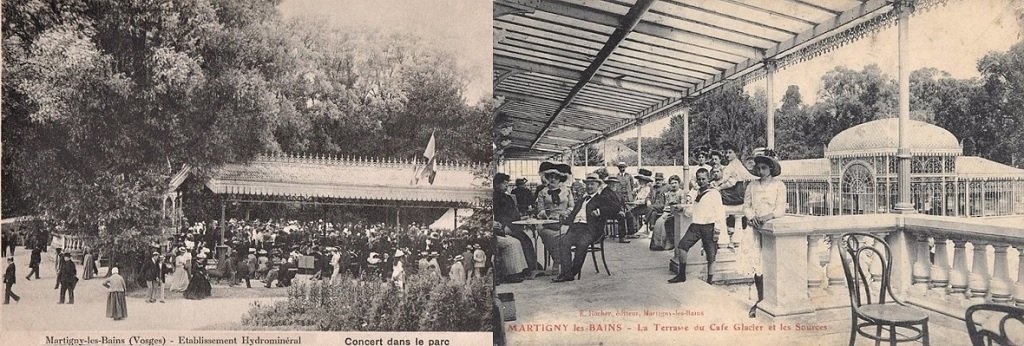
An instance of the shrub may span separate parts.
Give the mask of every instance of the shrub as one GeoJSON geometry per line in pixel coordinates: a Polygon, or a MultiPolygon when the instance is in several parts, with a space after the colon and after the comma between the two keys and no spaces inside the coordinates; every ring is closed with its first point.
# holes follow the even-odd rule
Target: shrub
{"type": "Polygon", "coordinates": [[[270,304],[255,302],[242,321],[243,328],[313,328],[324,331],[490,331],[493,289],[489,280],[474,280],[464,286],[454,284],[432,275],[413,275],[406,278],[404,291],[390,284],[376,281],[343,280],[339,283],[316,282],[289,287],[288,299],[270,304]]]}

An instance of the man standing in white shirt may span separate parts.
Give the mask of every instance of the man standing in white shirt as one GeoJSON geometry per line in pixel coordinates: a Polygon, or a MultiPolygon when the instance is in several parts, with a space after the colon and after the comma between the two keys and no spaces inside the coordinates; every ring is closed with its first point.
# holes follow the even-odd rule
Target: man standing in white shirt
{"type": "Polygon", "coordinates": [[[707,283],[712,281],[712,264],[715,259],[717,247],[714,237],[715,223],[724,217],[725,212],[720,193],[715,189],[710,188],[709,171],[703,167],[697,170],[696,179],[699,188],[691,194],[691,205],[686,206],[683,210],[686,215],[692,218],[692,222],[684,235],[679,242],[675,250],[676,259],[679,264],[676,276],[667,282],[672,283],[686,282],[686,260],[689,249],[693,247],[699,239],[702,243],[707,261],[707,283]]]}

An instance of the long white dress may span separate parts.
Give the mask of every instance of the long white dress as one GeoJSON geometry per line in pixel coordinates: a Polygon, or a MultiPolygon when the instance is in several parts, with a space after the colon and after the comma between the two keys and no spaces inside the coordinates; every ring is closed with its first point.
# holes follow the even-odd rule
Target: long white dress
{"type": "Polygon", "coordinates": [[[183,256],[177,256],[175,259],[174,271],[166,284],[168,289],[173,292],[184,292],[187,288],[189,283],[189,279],[186,267],[185,266],[187,259],[183,256]]]}

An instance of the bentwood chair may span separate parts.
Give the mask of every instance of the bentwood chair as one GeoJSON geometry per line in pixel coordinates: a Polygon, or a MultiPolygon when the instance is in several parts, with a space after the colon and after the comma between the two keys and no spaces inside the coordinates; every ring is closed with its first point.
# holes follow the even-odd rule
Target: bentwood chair
{"type": "Polygon", "coordinates": [[[908,306],[892,294],[891,283],[892,255],[888,244],[879,237],[865,233],[848,233],[842,235],[841,259],[851,302],[851,320],[852,326],[849,345],[853,345],[858,334],[875,341],[877,346],[882,341],[888,341],[892,346],[899,342],[922,340],[923,345],[929,345],[928,315],[918,309],[908,306]],[[880,284],[875,292],[871,282],[871,273],[866,272],[875,260],[881,261],[882,274],[880,284]],[[881,252],[877,247],[865,242],[870,239],[881,246],[881,252]],[[869,332],[874,326],[874,333],[869,332]],[[883,335],[883,328],[888,332],[883,335]]]}
{"type": "Polygon", "coordinates": [[[968,334],[971,339],[972,345],[977,346],[991,345],[994,343],[998,345],[1020,345],[1024,340],[1024,335],[1021,329],[1024,329],[1024,309],[1007,305],[993,304],[978,304],[969,307],[966,311],[965,316],[965,321],[967,325],[968,334]],[[979,329],[979,324],[975,321],[977,317],[974,315],[979,312],[986,313],[991,313],[996,315],[1003,314],[1004,316],[1000,319],[998,324],[992,324],[992,326],[997,326],[998,330],[979,329]],[[1011,331],[1015,330],[1017,333],[1013,339],[1007,331],[1007,322],[1014,319],[1018,324],[1016,329],[1011,328],[1011,331]]]}
{"type": "MultiPolygon", "coordinates": [[[[600,253],[602,262],[607,274],[610,276],[611,274],[607,264],[605,255],[604,250],[604,241],[607,237],[603,235],[589,245],[588,246],[587,251],[591,256],[593,264],[597,273],[600,273],[599,267],[597,263],[596,253],[600,253]]],[[[577,274],[577,279],[580,279],[582,271],[577,274]]],[[[575,252],[575,246],[571,247],[571,251],[575,252]]]]}

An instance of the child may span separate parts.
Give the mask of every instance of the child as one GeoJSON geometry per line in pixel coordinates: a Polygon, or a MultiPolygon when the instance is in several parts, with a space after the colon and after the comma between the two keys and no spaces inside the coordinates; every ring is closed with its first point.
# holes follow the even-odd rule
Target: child
{"type": "Polygon", "coordinates": [[[474,250],[473,254],[474,268],[473,277],[482,278],[484,274],[484,269],[486,265],[486,261],[487,257],[485,252],[481,248],[481,247],[478,243],[473,245],[474,250]]]}

